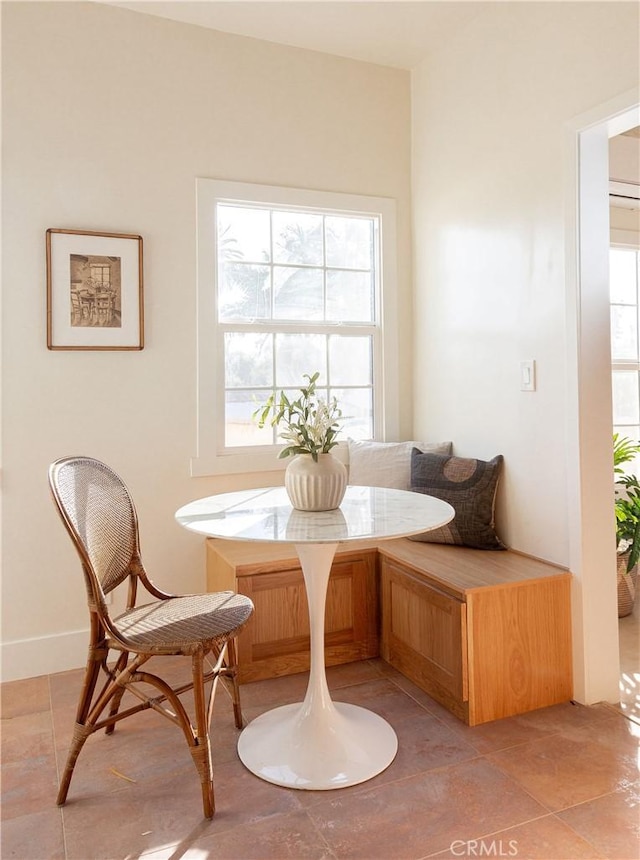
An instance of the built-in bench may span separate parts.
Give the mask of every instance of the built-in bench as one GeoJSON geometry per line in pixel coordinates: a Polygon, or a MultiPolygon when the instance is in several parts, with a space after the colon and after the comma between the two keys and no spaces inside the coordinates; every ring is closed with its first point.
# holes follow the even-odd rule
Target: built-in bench
{"type": "MultiPolygon", "coordinates": [[[[513,551],[488,551],[399,539],[387,541],[350,543],[336,553],[328,588],[325,629],[325,661],[328,666],[380,656],[470,726],[569,700],[572,696],[570,606],[570,574],[567,570],[513,551]]],[[[207,539],[207,577],[209,590],[233,589],[252,598],[257,611],[239,638],[239,675],[241,683],[304,671],[309,669],[309,623],[305,587],[294,544],[265,544],[207,539]]]]}

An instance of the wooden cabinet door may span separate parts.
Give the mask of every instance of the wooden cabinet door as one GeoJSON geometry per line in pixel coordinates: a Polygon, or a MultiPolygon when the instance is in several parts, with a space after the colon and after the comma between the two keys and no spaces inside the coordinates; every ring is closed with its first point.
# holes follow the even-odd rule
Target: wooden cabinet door
{"type": "MultiPolygon", "coordinates": [[[[237,589],[254,601],[255,612],[239,639],[239,680],[245,682],[309,670],[310,634],[307,597],[301,567],[289,569],[237,577],[237,589]]],[[[332,665],[378,656],[378,626],[379,604],[376,574],[376,550],[334,560],[328,586],[325,619],[325,664],[332,665]]]]}
{"type": "Polygon", "coordinates": [[[473,659],[470,670],[470,708],[469,721],[472,725],[526,712],[570,700],[572,696],[572,665],[570,599],[571,579],[569,573],[501,588],[483,589],[469,596],[470,616],[469,646],[473,659]]]}
{"type": "Polygon", "coordinates": [[[381,651],[383,658],[464,720],[468,711],[466,619],[466,604],[413,575],[411,571],[387,559],[382,560],[382,634],[381,651]]]}

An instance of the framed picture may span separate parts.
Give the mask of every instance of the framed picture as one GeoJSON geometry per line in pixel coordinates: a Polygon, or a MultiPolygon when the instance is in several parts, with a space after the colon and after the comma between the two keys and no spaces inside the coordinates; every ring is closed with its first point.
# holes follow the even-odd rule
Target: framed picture
{"type": "Polygon", "coordinates": [[[47,347],[52,350],[142,350],[144,343],[143,306],[143,239],[136,235],[60,229],[48,229],[46,235],[47,281],[47,347]]]}

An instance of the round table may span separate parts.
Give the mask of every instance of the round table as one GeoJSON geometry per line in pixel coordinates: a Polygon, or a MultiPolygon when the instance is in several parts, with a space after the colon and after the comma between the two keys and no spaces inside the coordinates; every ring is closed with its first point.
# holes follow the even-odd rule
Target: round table
{"type": "Polygon", "coordinates": [[[178,523],[188,529],[209,537],[238,540],[294,543],[301,564],[308,599],[310,622],[310,677],[304,702],[276,708],[257,717],[243,730],[238,743],[238,754],[245,766],[262,779],[286,787],[311,790],[340,788],[360,783],[378,774],[392,762],[397,752],[397,738],[391,726],[377,714],[358,706],[332,701],[327,684],[324,661],[324,616],[327,587],[333,559],[339,543],[360,540],[380,540],[412,535],[442,526],[454,517],[454,509],[443,501],[423,494],[383,488],[349,486],[339,509],[325,512],[304,512],[292,509],[284,487],[248,490],[212,496],[189,503],[175,513],[178,523]]]}

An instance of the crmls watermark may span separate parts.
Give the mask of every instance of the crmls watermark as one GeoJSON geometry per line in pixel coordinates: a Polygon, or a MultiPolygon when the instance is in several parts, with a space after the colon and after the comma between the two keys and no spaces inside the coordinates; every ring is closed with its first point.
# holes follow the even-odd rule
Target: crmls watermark
{"type": "Polygon", "coordinates": [[[517,857],[518,853],[518,845],[517,840],[487,840],[482,839],[468,841],[456,840],[450,844],[450,852],[457,857],[517,857]]]}

